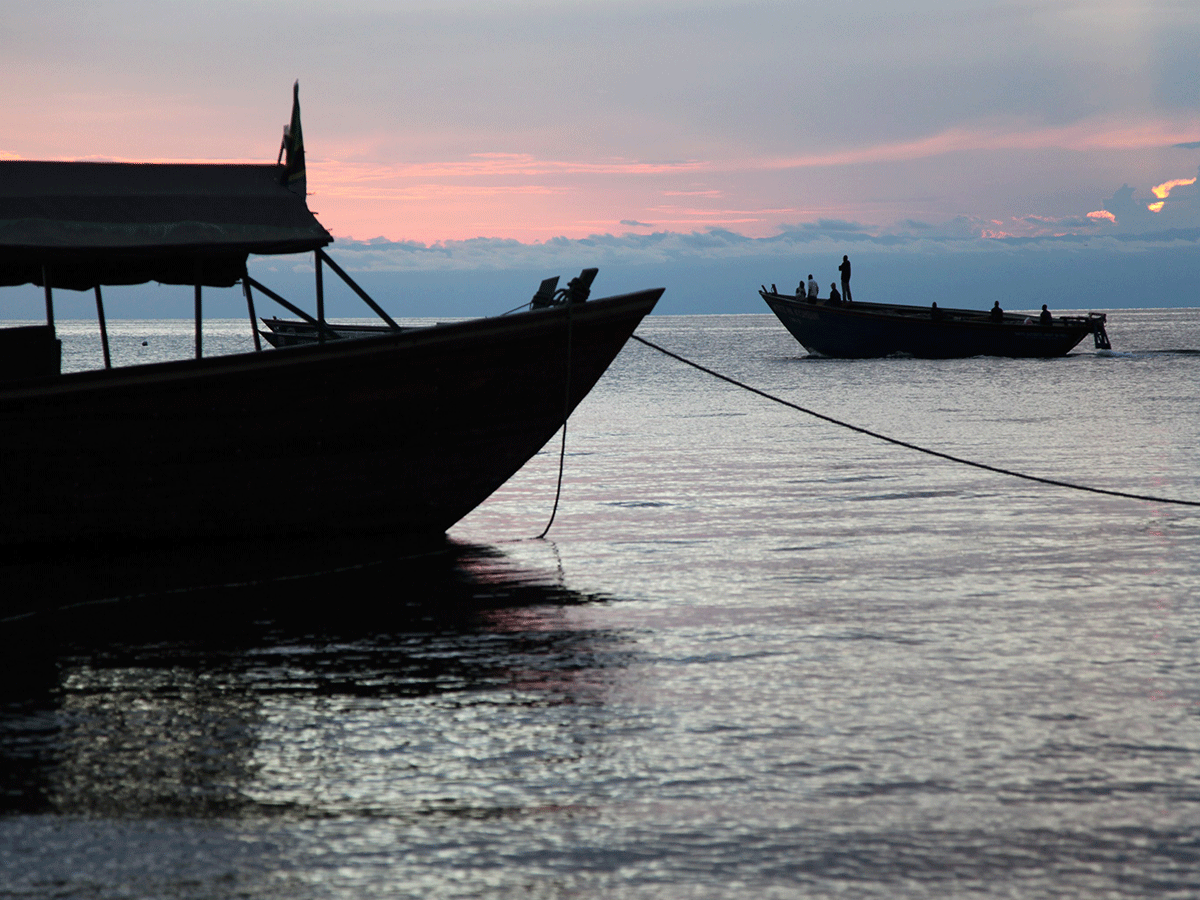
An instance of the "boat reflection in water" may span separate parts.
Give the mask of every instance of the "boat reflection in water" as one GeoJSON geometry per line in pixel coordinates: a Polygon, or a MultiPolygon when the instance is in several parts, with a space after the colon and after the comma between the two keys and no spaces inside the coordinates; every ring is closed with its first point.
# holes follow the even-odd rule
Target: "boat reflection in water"
{"type": "MultiPolygon", "coordinates": [[[[579,734],[603,733],[604,704],[591,702],[628,650],[622,637],[578,627],[568,609],[596,599],[566,590],[551,576],[514,569],[496,550],[447,541],[445,532],[500,487],[559,431],[663,293],[657,288],[594,300],[595,268],[585,268],[560,291],[553,276],[512,314],[403,330],[324,250],[334,240],[307,207],[297,88],[282,162],[259,164],[149,164],[0,160],[0,285],[42,289],[46,324],[0,330],[0,452],[8,475],[0,486],[0,651],[10,674],[0,686],[0,868],[19,894],[93,895],[132,856],[170,884],[205,884],[204,859],[239,859],[239,836],[219,851],[186,851],[213,838],[192,818],[420,814],[458,796],[451,814],[488,815],[511,804],[511,773],[535,757],[564,758],[578,751],[575,731],[523,719],[518,711],[551,703],[580,711],[579,734]],[[195,358],[114,367],[108,342],[102,287],[152,282],[191,286],[195,312],[195,358]],[[94,291],[105,368],[64,372],[54,316],[54,290],[94,291]],[[203,352],[202,291],[242,287],[256,351],[208,357],[203,352]],[[313,253],[316,315],[310,315],[248,275],[249,256],[313,253]],[[324,319],[324,271],[332,271],[385,322],[362,340],[341,340],[324,319]],[[312,327],[313,341],[263,350],[254,298],[271,298],[312,327]],[[37,873],[26,880],[10,866],[9,848],[37,873]],[[160,816],[176,841],[140,822],[160,816]]],[[[521,803],[544,803],[536,783],[521,803]]],[[[268,860],[260,870],[272,874],[289,866],[268,860]]],[[[264,897],[258,883],[236,893],[264,897]]],[[[502,310],[513,298],[489,297],[502,310]]]]}
{"type": "Polygon", "coordinates": [[[600,710],[610,671],[624,667],[632,650],[627,636],[579,625],[570,608],[606,599],[572,591],[557,583],[555,573],[519,568],[495,548],[447,542],[398,561],[384,559],[301,578],[122,596],[4,621],[2,644],[8,660],[23,677],[4,682],[6,740],[0,742],[0,812],[118,817],[360,814],[382,806],[406,814],[437,806],[447,778],[473,782],[459,745],[474,740],[474,765],[492,755],[496,764],[546,739],[512,721],[522,708],[562,705],[600,710]],[[502,746],[487,733],[508,730],[502,746]]]}

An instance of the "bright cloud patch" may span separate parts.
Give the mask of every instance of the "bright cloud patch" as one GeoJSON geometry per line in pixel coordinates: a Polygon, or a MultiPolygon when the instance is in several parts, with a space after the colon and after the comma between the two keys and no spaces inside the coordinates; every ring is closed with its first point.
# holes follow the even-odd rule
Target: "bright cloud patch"
{"type": "Polygon", "coordinates": [[[1165,182],[1152,188],[1152,192],[1158,199],[1156,202],[1149,204],[1147,208],[1152,212],[1160,212],[1164,207],[1166,199],[1174,187],[1187,186],[1194,184],[1198,180],[1194,177],[1190,179],[1176,179],[1165,182]]]}
{"type": "Polygon", "coordinates": [[[1116,219],[1115,215],[1107,210],[1102,209],[1087,213],[1087,218],[1094,220],[1106,220],[1116,225],[1116,219]]]}

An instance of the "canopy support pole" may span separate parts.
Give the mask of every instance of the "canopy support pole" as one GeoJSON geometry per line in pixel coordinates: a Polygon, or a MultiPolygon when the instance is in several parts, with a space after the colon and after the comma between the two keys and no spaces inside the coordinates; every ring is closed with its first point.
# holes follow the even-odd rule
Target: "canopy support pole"
{"type": "Polygon", "coordinates": [[[195,358],[200,359],[202,354],[202,262],[198,257],[195,266],[194,305],[195,327],[195,358]]]}
{"type": "Polygon", "coordinates": [[[364,302],[394,330],[401,330],[395,321],[358,285],[350,277],[323,249],[318,248],[315,252],[318,258],[328,264],[333,271],[353,290],[357,293],[364,302]]]}
{"type": "Polygon", "coordinates": [[[321,326],[318,330],[318,343],[323,344],[325,340],[325,317],[322,260],[320,251],[314,253],[315,261],[315,282],[317,318],[321,326]]]}
{"type": "Polygon", "coordinates": [[[43,264],[42,269],[42,273],[44,289],[47,324],[53,329],[55,324],[54,317],[52,291],[49,275],[49,270],[47,265],[43,264]]]}
{"type": "Polygon", "coordinates": [[[110,347],[107,333],[106,322],[102,298],[101,286],[98,282],[94,288],[103,353],[104,361],[106,369],[111,369],[110,347]]]}
{"type": "Polygon", "coordinates": [[[201,325],[202,315],[201,311],[202,305],[202,289],[200,284],[196,284],[194,288],[195,328],[195,357],[198,359],[202,357],[202,332],[201,325]]]}
{"type": "Polygon", "coordinates": [[[261,340],[257,324],[257,320],[251,288],[249,281],[244,272],[243,283],[243,287],[248,309],[250,321],[256,352],[261,352],[261,340]]]}

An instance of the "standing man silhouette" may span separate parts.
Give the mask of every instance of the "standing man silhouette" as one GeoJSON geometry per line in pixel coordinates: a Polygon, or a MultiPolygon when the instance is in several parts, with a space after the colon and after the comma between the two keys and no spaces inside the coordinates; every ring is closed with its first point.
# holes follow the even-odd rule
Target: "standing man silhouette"
{"type": "Polygon", "coordinates": [[[851,302],[852,300],[850,288],[851,266],[848,256],[844,255],[843,260],[839,268],[841,275],[842,294],[846,302],[851,302]]]}

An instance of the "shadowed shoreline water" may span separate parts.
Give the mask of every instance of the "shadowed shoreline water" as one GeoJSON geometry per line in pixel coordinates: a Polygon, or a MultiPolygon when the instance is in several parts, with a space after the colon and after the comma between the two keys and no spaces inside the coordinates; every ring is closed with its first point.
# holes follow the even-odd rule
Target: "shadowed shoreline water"
{"type": "Polygon", "coordinates": [[[516,568],[497,549],[448,541],[439,546],[412,547],[410,553],[286,576],[99,596],[4,620],[3,647],[10,673],[0,694],[4,706],[0,814],[155,816],[276,815],[294,805],[254,801],[238,787],[253,779],[253,756],[262,702],[276,698],[363,702],[432,697],[443,693],[498,690],[518,678],[570,679],[597,636],[540,627],[532,634],[508,628],[537,607],[541,618],[552,622],[555,608],[606,600],[568,590],[547,573],[516,568]]]}

